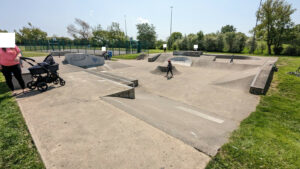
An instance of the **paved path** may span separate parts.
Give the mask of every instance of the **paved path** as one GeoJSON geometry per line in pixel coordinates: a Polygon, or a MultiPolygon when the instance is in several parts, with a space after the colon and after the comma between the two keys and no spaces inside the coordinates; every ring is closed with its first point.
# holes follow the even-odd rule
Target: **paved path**
{"type": "Polygon", "coordinates": [[[210,155],[215,155],[219,147],[226,143],[228,137],[231,131],[237,127],[238,123],[232,120],[209,111],[188,105],[184,103],[143,91],[142,89],[136,88],[136,99],[132,100],[119,98],[104,97],[103,99],[115,106],[156,127],[194,147],[210,155]]]}
{"type": "Polygon", "coordinates": [[[196,150],[192,147],[121,110],[109,104],[102,99],[107,94],[123,89],[124,87],[78,69],[75,72],[69,71],[65,65],[61,65],[61,76],[67,81],[66,86],[62,87],[52,87],[49,91],[42,93],[36,92],[32,92],[17,98],[17,100],[34,141],[43,160],[47,168],[68,168],[72,169],[81,168],[102,168],[106,169],[127,168],[185,168],[189,169],[194,168],[204,168],[210,158],[206,155],[196,150]]]}

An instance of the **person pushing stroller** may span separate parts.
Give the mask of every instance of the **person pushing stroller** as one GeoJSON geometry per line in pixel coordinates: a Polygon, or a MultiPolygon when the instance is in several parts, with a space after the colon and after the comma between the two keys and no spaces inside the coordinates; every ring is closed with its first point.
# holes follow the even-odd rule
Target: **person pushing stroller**
{"type": "Polygon", "coordinates": [[[168,60],[167,73],[166,77],[168,78],[172,78],[173,76],[172,65],[171,60],[168,60]],[[169,72],[171,73],[171,77],[168,76],[169,72]]]}

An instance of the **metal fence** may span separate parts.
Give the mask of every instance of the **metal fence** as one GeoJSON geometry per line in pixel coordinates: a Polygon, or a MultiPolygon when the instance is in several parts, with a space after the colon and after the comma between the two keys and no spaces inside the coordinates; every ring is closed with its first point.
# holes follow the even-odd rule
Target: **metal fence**
{"type": "Polygon", "coordinates": [[[38,41],[26,41],[21,44],[17,44],[20,46],[24,46],[26,52],[27,51],[32,51],[47,52],[49,53],[55,51],[63,51],[79,53],[84,53],[89,54],[100,55],[104,52],[102,52],[102,47],[106,47],[106,51],[111,51],[113,56],[118,55],[128,54],[132,54],[144,52],[148,52],[148,47],[147,43],[141,43],[138,41],[131,41],[113,42],[101,43],[90,41],[79,41],[73,40],[75,41],[67,40],[40,40],[38,41]]]}

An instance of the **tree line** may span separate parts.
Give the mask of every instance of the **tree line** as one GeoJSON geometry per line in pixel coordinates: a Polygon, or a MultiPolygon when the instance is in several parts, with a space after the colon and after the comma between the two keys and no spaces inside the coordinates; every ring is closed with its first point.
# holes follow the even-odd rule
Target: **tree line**
{"type": "MultiPolygon", "coordinates": [[[[137,35],[136,39],[142,43],[146,44],[146,48],[153,49],[163,49],[163,44],[167,44],[169,50],[193,50],[194,45],[198,44],[198,50],[202,50],[212,52],[248,53],[255,53],[264,54],[267,49],[267,54],[300,55],[300,24],[296,25],[294,23],[291,19],[291,15],[296,11],[293,7],[284,0],[266,0],[256,13],[258,24],[249,32],[255,34],[255,37],[247,37],[244,33],[240,32],[232,25],[225,25],[218,32],[205,34],[201,31],[184,35],[180,32],[174,32],[165,40],[157,40],[157,35],[153,24],[143,23],[136,25],[137,31],[137,35]]],[[[17,31],[16,29],[16,40],[18,44],[23,44],[29,41],[50,40],[54,38],[60,41],[68,41],[73,43],[105,45],[115,44],[120,45],[132,40],[120,27],[119,23],[114,22],[105,29],[100,25],[93,27],[86,22],[76,17],[74,23],[67,26],[67,32],[73,39],[66,37],[48,37],[46,32],[34,26],[30,23],[17,31]]],[[[5,30],[0,30],[0,31],[5,32],[5,30]]]]}

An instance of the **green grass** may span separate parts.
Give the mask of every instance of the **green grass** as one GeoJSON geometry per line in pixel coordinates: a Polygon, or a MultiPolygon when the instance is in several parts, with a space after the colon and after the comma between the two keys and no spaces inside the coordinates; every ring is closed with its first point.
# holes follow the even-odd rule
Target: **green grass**
{"type": "Polygon", "coordinates": [[[278,62],[279,72],[275,73],[274,78],[268,93],[266,96],[262,96],[260,102],[255,111],[248,118],[241,122],[239,129],[233,132],[228,143],[222,146],[218,153],[210,162],[207,166],[206,169],[233,168],[250,169],[267,168],[300,169],[300,78],[292,75],[288,75],[287,72],[294,71],[300,66],[300,57],[281,57],[278,62]]]}
{"type": "Polygon", "coordinates": [[[141,54],[139,53],[137,54],[129,54],[121,55],[113,56],[112,59],[127,59],[125,60],[131,59],[135,59],[141,54]]]}
{"type": "Polygon", "coordinates": [[[11,97],[11,93],[5,83],[4,78],[1,73],[0,78],[0,168],[44,168],[43,162],[41,160],[36,148],[28,131],[22,115],[18,106],[15,100],[15,98],[11,97]]]}
{"type": "Polygon", "coordinates": [[[23,57],[37,57],[42,56],[46,56],[50,53],[42,52],[33,52],[25,51],[23,52],[22,50],[23,57]]]}

